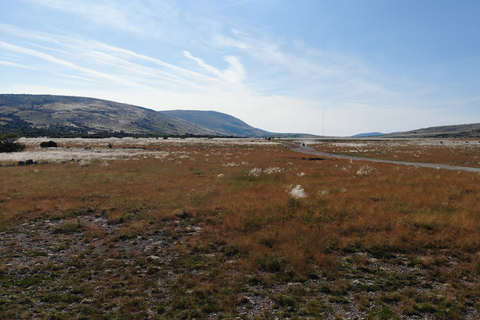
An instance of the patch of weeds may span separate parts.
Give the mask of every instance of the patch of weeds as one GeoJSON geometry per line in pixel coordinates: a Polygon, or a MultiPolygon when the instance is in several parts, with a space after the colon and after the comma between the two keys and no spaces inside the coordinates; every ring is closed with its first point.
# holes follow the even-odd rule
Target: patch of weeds
{"type": "Polygon", "coordinates": [[[197,191],[193,192],[193,191],[188,194],[190,199],[190,203],[193,205],[200,206],[212,198],[216,195],[216,191],[214,190],[205,190],[203,191],[197,191]]]}
{"type": "Polygon", "coordinates": [[[56,294],[58,293],[49,293],[44,296],[41,299],[42,302],[51,303],[66,303],[70,304],[81,300],[81,297],[77,295],[74,295],[66,293],[56,294]]]}
{"type": "Polygon", "coordinates": [[[380,290],[379,286],[376,284],[369,282],[367,283],[362,283],[356,284],[353,286],[353,290],[356,292],[376,292],[380,290]]]}
{"type": "Polygon", "coordinates": [[[283,271],[287,265],[287,263],[285,257],[281,256],[268,256],[266,255],[258,260],[257,265],[259,269],[259,270],[271,273],[277,273],[283,271]]]}
{"type": "Polygon", "coordinates": [[[260,239],[260,243],[264,246],[271,249],[275,246],[276,240],[275,238],[271,237],[263,237],[260,239]]]}
{"type": "Polygon", "coordinates": [[[442,319],[458,319],[462,318],[462,308],[459,302],[451,301],[444,299],[436,305],[437,310],[434,314],[437,318],[442,319]]]}
{"type": "Polygon", "coordinates": [[[190,167],[190,168],[187,169],[194,175],[200,176],[204,175],[204,171],[202,171],[199,169],[190,167]]]}
{"type": "Polygon", "coordinates": [[[286,265],[288,266],[283,270],[274,274],[276,275],[274,276],[275,280],[279,282],[280,283],[286,283],[294,281],[298,281],[301,276],[297,274],[292,270],[290,266],[286,265]]]}
{"type": "Polygon", "coordinates": [[[428,302],[424,302],[420,303],[416,303],[410,306],[409,306],[403,310],[403,314],[407,316],[413,316],[422,317],[426,314],[428,313],[432,314],[437,312],[437,308],[435,306],[428,302]]]}
{"type": "Polygon", "coordinates": [[[193,252],[195,253],[210,254],[216,251],[217,251],[217,244],[210,242],[203,245],[195,245],[192,249],[193,252]]]}
{"type": "Polygon", "coordinates": [[[164,314],[166,311],[167,310],[164,303],[159,303],[159,304],[153,307],[152,309],[155,313],[160,314],[164,314]]]}
{"type": "Polygon", "coordinates": [[[222,311],[222,309],[211,290],[200,287],[196,287],[190,290],[188,295],[180,294],[174,297],[171,306],[172,306],[171,310],[165,312],[167,316],[173,316],[179,319],[200,319],[207,318],[209,313],[222,311]]]}
{"type": "Polygon", "coordinates": [[[323,319],[322,314],[323,313],[331,313],[334,309],[323,301],[319,299],[321,298],[314,298],[316,299],[309,300],[306,304],[305,309],[304,307],[303,312],[310,316],[316,317],[314,318],[316,319],[323,319]]]}
{"type": "Polygon", "coordinates": [[[32,286],[43,282],[47,280],[50,280],[50,278],[46,277],[29,277],[16,282],[16,285],[22,287],[27,288],[32,286]]]}
{"type": "Polygon", "coordinates": [[[245,283],[251,286],[255,286],[260,284],[262,283],[262,279],[260,279],[257,275],[253,274],[250,274],[245,276],[245,283]]]}
{"type": "Polygon", "coordinates": [[[133,221],[128,224],[124,226],[119,230],[118,231],[117,240],[124,240],[136,238],[140,238],[140,234],[141,236],[145,231],[149,224],[145,221],[133,221]]]}
{"type": "Polygon", "coordinates": [[[206,270],[209,268],[213,268],[219,265],[219,261],[216,260],[212,257],[207,255],[197,254],[191,254],[187,255],[183,255],[172,261],[171,265],[176,268],[180,270],[185,270],[183,269],[192,270],[206,270]]]}
{"type": "Polygon", "coordinates": [[[322,293],[324,293],[330,295],[339,296],[343,296],[347,295],[350,290],[352,290],[352,288],[350,284],[345,284],[339,283],[341,284],[322,284],[318,290],[322,293]]]}
{"type": "Polygon", "coordinates": [[[366,250],[373,257],[377,259],[387,259],[394,258],[395,256],[391,254],[393,248],[392,248],[387,245],[374,245],[369,248],[366,248],[365,252],[366,250]]]}
{"type": "Polygon", "coordinates": [[[357,299],[358,307],[359,311],[365,312],[369,310],[370,310],[370,300],[368,297],[368,296],[361,294],[356,294],[355,297],[356,301],[357,299]]]}
{"type": "Polygon", "coordinates": [[[257,231],[262,229],[266,224],[263,217],[259,217],[259,216],[253,213],[245,216],[242,220],[243,225],[240,230],[244,233],[247,233],[257,231]]]}
{"type": "Polygon", "coordinates": [[[422,267],[423,265],[423,261],[420,259],[416,257],[409,257],[408,260],[407,266],[410,267],[415,267],[417,266],[422,267]]]}
{"type": "Polygon", "coordinates": [[[226,257],[231,257],[235,256],[241,252],[242,250],[242,249],[239,245],[235,244],[232,244],[228,245],[223,248],[223,252],[226,257]]]}
{"type": "Polygon", "coordinates": [[[444,269],[435,269],[433,270],[428,270],[427,273],[427,279],[431,281],[436,281],[442,283],[449,283],[447,282],[451,281],[451,275],[449,271],[444,269]]]}
{"type": "Polygon", "coordinates": [[[294,297],[289,295],[279,294],[271,298],[275,302],[276,306],[287,312],[295,312],[297,309],[297,299],[294,297]]]}
{"type": "Polygon", "coordinates": [[[84,294],[88,291],[87,290],[83,288],[79,287],[73,287],[70,291],[71,294],[79,295],[84,294]]]}
{"type": "Polygon", "coordinates": [[[32,250],[28,252],[28,255],[32,257],[47,256],[48,256],[48,252],[47,252],[40,250],[32,250]]]}
{"type": "Polygon", "coordinates": [[[333,296],[328,299],[329,302],[331,303],[344,304],[348,304],[350,302],[348,298],[344,296],[340,295],[341,296],[333,296]]]}
{"type": "Polygon", "coordinates": [[[14,277],[9,275],[4,274],[0,274],[0,282],[1,286],[5,288],[5,287],[9,287],[9,286],[13,285],[14,281],[14,277]]]}
{"type": "Polygon", "coordinates": [[[53,234],[71,234],[83,231],[84,227],[84,224],[79,220],[69,220],[71,221],[66,221],[58,226],[54,227],[53,232],[53,234]]]}
{"type": "Polygon", "coordinates": [[[380,301],[387,304],[397,303],[401,301],[402,299],[402,295],[396,292],[392,293],[381,294],[378,299],[380,301]]]}
{"type": "Polygon", "coordinates": [[[193,215],[184,208],[180,213],[176,213],[175,216],[175,217],[180,219],[183,220],[187,220],[188,223],[193,217],[193,215]]]}
{"type": "Polygon", "coordinates": [[[328,294],[332,294],[333,292],[333,291],[330,285],[326,284],[323,284],[319,289],[320,292],[323,293],[328,294]]]}
{"type": "Polygon", "coordinates": [[[372,320],[397,320],[401,319],[397,314],[388,307],[387,306],[383,306],[380,308],[376,309],[369,313],[367,319],[372,320]]]}
{"type": "Polygon", "coordinates": [[[409,286],[413,286],[419,283],[418,279],[411,274],[402,274],[386,274],[381,277],[377,277],[373,283],[383,290],[392,291],[400,289],[409,286]]]}
{"type": "Polygon", "coordinates": [[[109,214],[108,217],[108,223],[109,225],[113,225],[122,224],[130,221],[133,220],[134,216],[132,214],[126,213],[123,213],[119,214],[109,214]]]}
{"type": "Polygon", "coordinates": [[[58,211],[50,211],[46,212],[42,212],[40,215],[41,218],[45,220],[60,220],[65,218],[69,215],[67,213],[58,211]]]}
{"type": "Polygon", "coordinates": [[[75,209],[72,209],[67,212],[67,216],[71,217],[75,217],[83,215],[90,215],[94,213],[95,213],[95,209],[89,206],[84,207],[75,209]]]}
{"type": "Polygon", "coordinates": [[[52,252],[57,253],[65,250],[69,248],[70,247],[68,243],[58,243],[52,248],[52,252]]]}
{"type": "Polygon", "coordinates": [[[289,197],[287,203],[285,215],[285,217],[289,218],[293,217],[296,212],[300,210],[303,206],[303,202],[299,199],[291,197],[289,197]]]}
{"type": "Polygon", "coordinates": [[[288,288],[287,292],[293,296],[304,297],[308,296],[310,292],[305,286],[299,286],[295,285],[288,288]]]}
{"type": "Polygon", "coordinates": [[[45,265],[44,269],[45,271],[49,271],[53,272],[62,270],[62,266],[60,264],[56,264],[53,262],[49,262],[45,265]]]}

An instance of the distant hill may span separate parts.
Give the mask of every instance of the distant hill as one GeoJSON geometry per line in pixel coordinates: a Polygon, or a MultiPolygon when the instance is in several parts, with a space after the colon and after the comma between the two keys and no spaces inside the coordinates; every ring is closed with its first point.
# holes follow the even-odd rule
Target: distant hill
{"type": "Polygon", "coordinates": [[[296,138],[315,137],[314,135],[298,133],[272,133],[252,127],[241,120],[227,114],[211,111],[184,111],[180,110],[161,112],[133,105],[99,99],[83,97],[48,95],[8,94],[0,94],[0,134],[14,132],[24,136],[96,136],[100,137],[121,136],[223,136],[250,137],[271,137],[296,138]]]}
{"type": "Polygon", "coordinates": [[[403,132],[399,132],[385,135],[382,137],[401,138],[480,138],[480,123],[473,123],[471,124],[452,125],[444,126],[440,126],[425,128],[403,132]]]}
{"type": "Polygon", "coordinates": [[[152,110],[137,106],[99,99],[80,97],[45,95],[0,94],[0,133],[16,132],[22,135],[72,135],[76,136],[83,135],[111,135],[115,134],[126,135],[218,135],[215,131],[175,117],[152,110]]]}
{"type": "Polygon", "coordinates": [[[376,132],[373,132],[369,133],[363,133],[352,136],[353,137],[376,137],[385,135],[384,133],[376,132]]]}
{"type": "Polygon", "coordinates": [[[219,135],[233,136],[250,137],[265,137],[273,135],[272,133],[252,127],[241,120],[230,115],[218,112],[212,111],[177,110],[173,110],[171,111],[162,111],[163,114],[173,116],[212,130],[219,135]]]}

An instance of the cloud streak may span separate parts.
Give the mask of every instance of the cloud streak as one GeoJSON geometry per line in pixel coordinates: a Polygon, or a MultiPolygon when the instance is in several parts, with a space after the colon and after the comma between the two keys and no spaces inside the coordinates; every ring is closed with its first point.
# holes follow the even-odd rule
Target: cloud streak
{"type": "Polygon", "coordinates": [[[6,61],[0,61],[0,64],[3,65],[12,67],[28,69],[32,70],[36,70],[37,69],[29,66],[23,65],[17,63],[6,61]]]}
{"type": "Polygon", "coordinates": [[[82,67],[68,61],[63,60],[55,57],[51,55],[43,53],[39,51],[26,48],[11,44],[6,43],[2,41],[0,44],[0,48],[14,52],[34,57],[59,65],[75,70],[94,77],[116,82],[118,84],[131,87],[139,87],[136,83],[123,79],[107,74],[90,69],[82,67]]]}
{"type": "Polygon", "coordinates": [[[196,62],[201,68],[223,80],[227,83],[235,85],[240,86],[242,85],[242,81],[246,78],[246,70],[237,57],[233,56],[227,56],[223,58],[229,65],[228,69],[222,71],[212,66],[205,63],[205,61],[200,58],[194,57],[191,53],[187,51],[183,51],[184,56],[196,62]]]}
{"type": "Polygon", "coordinates": [[[115,31],[125,32],[144,37],[154,37],[158,39],[164,39],[171,38],[169,34],[176,22],[176,17],[179,11],[171,1],[159,0],[140,1],[136,0],[86,0],[80,1],[58,0],[24,0],[33,4],[38,5],[66,13],[73,14],[93,23],[93,27],[103,26],[115,31]]]}

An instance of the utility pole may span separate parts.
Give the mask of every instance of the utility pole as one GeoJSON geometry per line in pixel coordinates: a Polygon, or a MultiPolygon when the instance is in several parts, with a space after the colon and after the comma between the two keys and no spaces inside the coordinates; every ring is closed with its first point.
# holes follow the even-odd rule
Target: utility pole
{"type": "Polygon", "coordinates": [[[325,107],[323,104],[323,108],[322,123],[322,135],[324,138],[324,121],[325,111],[325,107]]]}

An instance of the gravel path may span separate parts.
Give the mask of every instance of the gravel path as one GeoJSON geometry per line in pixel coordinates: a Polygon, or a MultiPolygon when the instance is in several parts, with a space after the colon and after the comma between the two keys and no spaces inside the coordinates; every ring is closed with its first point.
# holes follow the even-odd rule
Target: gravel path
{"type": "Polygon", "coordinates": [[[390,160],[375,159],[371,158],[359,157],[337,154],[333,154],[319,151],[307,146],[296,146],[296,147],[289,145],[288,147],[293,151],[323,157],[343,159],[361,161],[365,161],[381,163],[386,163],[400,165],[406,165],[439,169],[443,169],[461,171],[477,172],[480,173],[480,168],[476,168],[459,166],[453,166],[441,164],[426,163],[410,162],[406,162],[390,160]]]}

